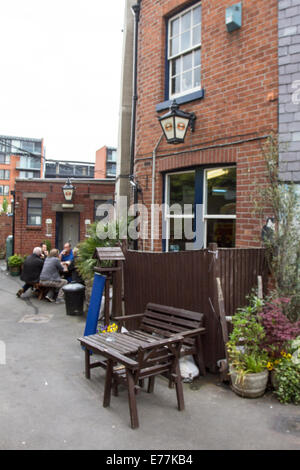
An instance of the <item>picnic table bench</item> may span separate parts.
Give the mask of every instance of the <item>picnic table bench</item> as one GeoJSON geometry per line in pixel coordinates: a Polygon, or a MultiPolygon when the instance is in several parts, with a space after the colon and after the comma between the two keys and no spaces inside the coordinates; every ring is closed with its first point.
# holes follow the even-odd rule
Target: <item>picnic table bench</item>
{"type": "MultiPolygon", "coordinates": [[[[203,325],[204,319],[204,314],[183,309],[160,305],[148,302],[145,312],[141,314],[121,316],[113,318],[120,326],[128,321],[137,320],[139,324],[138,328],[126,332],[121,334],[117,332],[118,338],[118,346],[120,354],[128,354],[128,345],[132,356],[135,355],[139,346],[146,346],[158,338],[165,339],[170,338],[178,334],[183,337],[182,348],[181,346],[180,357],[192,355],[196,362],[202,375],[206,375],[205,365],[203,351],[202,338],[206,331],[203,325]],[[133,347],[134,344],[138,346],[135,350],[133,347]]],[[[85,370],[86,378],[90,379],[90,370],[96,367],[101,367],[106,368],[107,362],[101,360],[97,362],[91,363],[89,350],[96,354],[100,354],[99,349],[97,352],[97,345],[102,342],[101,335],[90,335],[80,339],[86,351],[85,358],[85,370]]],[[[103,335],[108,335],[108,332],[103,335]]]]}
{"type": "Polygon", "coordinates": [[[100,354],[106,358],[106,376],[103,402],[103,406],[106,407],[110,405],[111,391],[113,384],[116,386],[120,383],[124,384],[127,388],[131,421],[131,427],[134,429],[139,426],[136,402],[136,391],[140,388],[139,384],[147,377],[152,386],[147,388],[149,393],[153,391],[154,380],[156,375],[166,374],[171,382],[175,384],[176,390],[178,410],[180,411],[184,409],[184,404],[183,391],[179,366],[179,357],[181,345],[184,338],[178,334],[166,339],[161,339],[153,336],[151,340],[144,341],[144,339],[130,338],[125,334],[121,334],[114,332],[98,335],[91,335],[78,339],[85,348],[85,352],[86,358],[89,362],[90,351],[100,354]]]}

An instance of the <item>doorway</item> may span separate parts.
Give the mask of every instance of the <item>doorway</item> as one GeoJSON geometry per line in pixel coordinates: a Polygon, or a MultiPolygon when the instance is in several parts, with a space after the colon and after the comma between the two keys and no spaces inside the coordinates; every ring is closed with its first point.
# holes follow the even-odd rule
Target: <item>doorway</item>
{"type": "Polygon", "coordinates": [[[60,250],[62,250],[65,243],[70,242],[73,247],[77,245],[80,240],[80,213],[66,212],[56,212],[56,247],[60,250]]]}

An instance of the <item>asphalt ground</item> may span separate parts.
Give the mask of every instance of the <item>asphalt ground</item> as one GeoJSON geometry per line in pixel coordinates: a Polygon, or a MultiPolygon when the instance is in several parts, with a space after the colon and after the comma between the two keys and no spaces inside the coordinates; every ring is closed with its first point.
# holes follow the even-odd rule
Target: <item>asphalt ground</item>
{"type": "Polygon", "coordinates": [[[217,375],[208,375],[204,378],[197,379],[193,385],[184,384],[185,412],[177,411],[175,389],[169,389],[164,379],[158,379],[153,395],[141,391],[137,398],[140,428],[131,430],[126,390],[120,390],[119,398],[112,396],[110,408],[102,408],[104,385],[104,370],[93,369],[91,381],[86,379],[84,373],[84,355],[77,338],[83,335],[86,318],[66,315],[65,305],[38,301],[30,292],[20,300],[15,294],[21,285],[20,279],[10,276],[2,263],[0,267],[0,358],[0,450],[22,449],[31,450],[141,450],[145,449],[184,450],[300,450],[300,407],[292,405],[281,405],[269,391],[259,399],[243,399],[234,394],[228,386],[221,385],[217,375]]]}

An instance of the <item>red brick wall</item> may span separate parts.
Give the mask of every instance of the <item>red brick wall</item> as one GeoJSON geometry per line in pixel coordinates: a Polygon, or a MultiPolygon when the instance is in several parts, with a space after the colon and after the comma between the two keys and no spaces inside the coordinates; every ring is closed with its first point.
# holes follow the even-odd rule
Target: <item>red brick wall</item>
{"type": "MultiPolygon", "coordinates": [[[[42,181],[17,181],[15,186],[16,196],[15,221],[15,252],[22,254],[29,254],[35,246],[39,246],[43,240],[48,239],[51,241],[52,248],[55,247],[56,227],[56,213],[52,209],[52,204],[62,204],[66,203],[63,196],[62,187],[64,183],[60,179],[56,182],[44,180],[42,181]],[[32,227],[27,225],[27,199],[23,193],[46,193],[47,197],[43,198],[42,219],[42,223],[41,227],[32,227]],[[46,219],[52,219],[52,237],[47,237],[46,224],[46,219]]],[[[99,195],[99,200],[102,200],[105,195],[109,197],[113,196],[115,190],[114,183],[95,183],[81,182],[77,180],[72,182],[76,188],[75,195],[73,199],[74,205],[81,205],[85,208],[80,214],[80,238],[82,241],[85,237],[85,219],[94,220],[94,199],[91,197],[99,195]]],[[[73,212],[77,212],[75,208],[73,212]]]]}
{"type": "Polygon", "coordinates": [[[12,235],[12,217],[5,215],[0,215],[0,250],[4,245],[5,247],[6,239],[9,235],[12,235]]]}
{"type": "MultiPolygon", "coordinates": [[[[251,0],[243,0],[243,24],[241,29],[231,33],[227,32],[225,22],[225,9],[234,2],[227,0],[202,0],[202,86],[205,90],[205,98],[181,105],[181,109],[188,112],[193,112],[197,115],[195,134],[188,132],[185,144],[174,146],[168,145],[163,138],[157,153],[157,165],[155,203],[162,204],[163,171],[204,164],[233,163],[237,164],[237,223],[236,246],[259,246],[261,223],[253,214],[250,195],[257,184],[266,182],[264,165],[261,148],[265,141],[259,138],[277,130],[278,82],[277,57],[277,1],[251,0]],[[274,95],[270,101],[270,92],[274,95]],[[171,157],[170,153],[179,153],[171,157]]],[[[164,101],[166,16],[175,13],[184,5],[188,6],[190,2],[175,0],[142,0],[141,9],[139,42],[137,125],[135,172],[143,189],[144,202],[151,204],[151,155],[161,133],[155,109],[156,104],[164,101]]],[[[161,242],[157,241],[155,245],[156,249],[161,249],[161,242]]]]}

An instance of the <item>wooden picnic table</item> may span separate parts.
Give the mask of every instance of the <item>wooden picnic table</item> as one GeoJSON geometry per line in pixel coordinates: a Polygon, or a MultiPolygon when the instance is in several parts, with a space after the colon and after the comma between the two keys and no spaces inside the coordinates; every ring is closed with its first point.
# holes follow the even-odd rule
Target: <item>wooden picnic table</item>
{"type": "Polygon", "coordinates": [[[85,350],[85,372],[86,378],[90,379],[90,370],[96,367],[100,367],[107,368],[107,362],[102,360],[92,363],[90,362],[91,352],[92,352],[98,355],[103,355],[106,359],[113,358],[118,362],[118,356],[134,357],[138,352],[139,347],[145,347],[152,343],[155,344],[161,338],[156,338],[150,334],[132,331],[133,332],[127,333],[109,332],[82,337],[78,339],[85,350]]]}
{"type": "Polygon", "coordinates": [[[148,393],[153,391],[155,375],[166,374],[171,382],[175,384],[176,390],[178,409],[181,412],[184,408],[184,401],[179,364],[179,358],[182,341],[185,339],[177,333],[170,338],[163,339],[139,332],[135,336],[131,334],[122,333],[112,332],[108,333],[96,334],[78,338],[81,344],[85,348],[86,368],[86,377],[90,379],[90,369],[94,367],[102,366],[106,368],[106,374],[103,403],[103,407],[110,406],[111,389],[113,384],[117,388],[117,383],[122,383],[126,385],[128,389],[128,395],[131,424],[132,429],[136,429],[139,425],[136,402],[136,392],[139,387],[138,382],[142,385],[145,378],[149,379],[148,393]],[[102,355],[106,358],[105,362],[90,364],[90,351],[102,355]]]}

